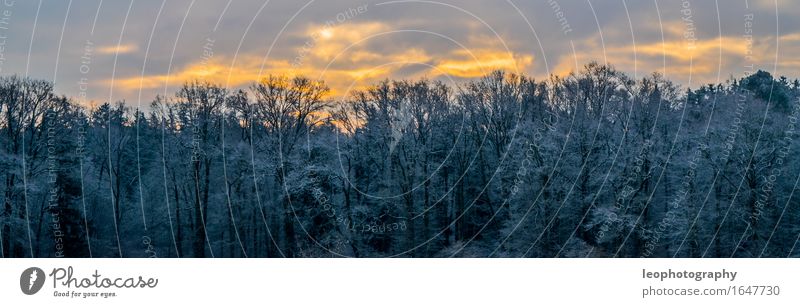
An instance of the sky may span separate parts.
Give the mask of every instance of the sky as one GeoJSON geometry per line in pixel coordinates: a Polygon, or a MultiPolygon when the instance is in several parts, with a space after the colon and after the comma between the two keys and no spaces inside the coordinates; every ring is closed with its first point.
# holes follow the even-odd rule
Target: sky
{"type": "Polygon", "coordinates": [[[243,88],[271,74],[301,75],[324,80],[331,88],[333,97],[345,97],[349,92],[386,79],[433,79],[454,84],[482,76],[497,69],[530,75],[541,80],[552,74],[564,75],[591,61],[608,63],[638,79],[657,71],[686,88],[721,82],[760,69],[795,79],[800,63],[800,7],[786,0],[651,0],[537,0],[399,1],[317,0],[104,0],[0,0],[0,75],[14,74],[53,81],[57,91],[87,105],[123,100],[132,105],[148,105],[156,95],[172,95],[185,81],[204,80],[232,88],[243,88]]]}

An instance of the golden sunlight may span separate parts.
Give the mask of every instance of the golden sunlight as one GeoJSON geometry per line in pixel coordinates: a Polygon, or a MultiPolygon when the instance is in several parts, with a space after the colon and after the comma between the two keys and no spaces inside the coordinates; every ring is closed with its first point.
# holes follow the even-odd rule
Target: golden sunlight
{"type": "Polygon", "coordinates": [[[320,36],[325,39],[329,39],[333,37],[333,30],[329,28],[325,28],[320,31],[320,36]]]}

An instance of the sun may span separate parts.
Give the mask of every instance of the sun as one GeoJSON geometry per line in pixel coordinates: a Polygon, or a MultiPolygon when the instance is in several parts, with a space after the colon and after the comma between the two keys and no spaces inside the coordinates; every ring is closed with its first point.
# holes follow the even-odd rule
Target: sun
{"type": "Polygon", "coordinates": [[[331,29],[325,28],[326,29],[322,29],[320,32],[321,37],[325,39],[329,39],[332,38],[333,34],[333,32],[331,29]]]}

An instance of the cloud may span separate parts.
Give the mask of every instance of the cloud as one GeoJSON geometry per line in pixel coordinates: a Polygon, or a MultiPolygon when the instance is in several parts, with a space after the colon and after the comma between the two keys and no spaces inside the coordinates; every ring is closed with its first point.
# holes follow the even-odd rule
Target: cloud
{"type": "Polygon", "coordinates": [[[444,74],[465,78],[472,78],[484,76],[493,70],[505,70],[515,72],[522,72],[526,71],[528,67],[532,65],[534,58],[530,55],[516,55],[502,50],[480,49],[478,50],[457,50],[450,53],[445,57],[437,62],[436,69],[444,74]]]}
{"type": "Polygon", "coordinates": [[[294,76],[302,75],[327,81],[332,90],[331,95],[344,95],[350,90],[366,87],[383,79],[416,77],[471,78],[482,76],[499,69],[518,72],[523,72],[533,64],[533,55],[516,54],[497,47],[493,48],[487,40],[480,38],[469,38],[464,43],[472,46],[451,45],[446,49],[422,45],[410,48],[383,48],[387,41],[396,41],[404,38],[404,33],[385,23],[368,21],[364,22],[353,22],[331,26],[311,24],[302,31],[290,34],[293,39],[302,43],[283,56],[264,60],[263,56],[251,51],[240,53],[232,65],[232,56],[216,52],[211,58],[197,59],[181,66],[170,74],[147,74],[143,76],[129,76],[105,81],[106,85],[113,85],[117,91],[127,94],[179,86],[188,81],[201,80],[232,87],[244,87],[268,74],[294,76]],[[410,71],[414,71],[413,75],[408,75],[410,71]]]}
{"type": "MultiPolygon", "coordinates": [[[[729,30],[729,34],[695,38],[692,42],[684,38],[684,30],[686,25],[679,21],[663,22],[663,40],[659,37],[638,37],[635,46],[630,38],[626,39],[623,35],[606,35],[604,45],[599,33],[581,40],[574,41],[575,52],[564,53],[557,57],[554,74],[563,75],[580,68],[589,61],[608,62],[628,74],[640,76],[655,72],[659,72],[684,85],[694,87],[698,84],[723,82],[730,76],[738,77],[757,69],[776,70],[772,65],[778,55],[778,67],[785,72],[797,63],[790,58],[800,50],[800,34],[793,32],[777,37],[781,41],[780,54],[776,54],[776,35],[755,35],[749,36],[729,30]]],[[[745,30],[736,29],[741,33],[745,30]]]]}
{"type": "Polygon", "coordinates": [[[376,5],[378,1],[272,1],[257,15],[264,2],[260,0],[236,0],[226,9],[227,1],[194,3],[189,0],[167,1],[159,16],[160,2],[136,1],[126,22],[128,2],[103,2],[95,28],[93,22],[99,3],[90,1],[73,4],[67,19],[67,4],[54,2],[36,18],[37,4],[17,1],[4,55],[9,60],[2,65],[3,73],[26,73],[32,77],[53,80],[59,92],[75,98],[85,86],[78,83],[84,77],[91,83],[87,92],[90,100],[132,98],[142,89],[142,99],[148,99],[191,79],[203,79],[240,88],[266,74],[306,75],[327,80],[335,95],[342,95],[352,86],[357,88],[388,78],[414,79],[424,77],[459,81],[480,76],[495,69],[524,72],[539,78],[551,73],[565,74],[589,61],[604,62],[604,50],[610,63],[629,74],[646,75],[653,71],[665,72],[669,78],[686,85],[691,68],[692,84],[716,82],[718,74],[723,81],[730,75],[740,76],[747,49],[742,38],[744,13],[753,12],[756,16],[753,28],[753,62],[761,68],[795,77],[799,63],[795,58],[800,49],[800,23],[791,17],[800,14],[800,8],[787,0],[778,0],[780,20],[774,14],[775,0],[753,0],[748,10],[743,3],[720,3],[718,15],[715,2],[692,2],[691,27],[696,30],[695,49],[689,50],[683,36],[689,25],[684,22],[681,3],[627,2],[589,3],[585,1],[558,1],[562,12],[567,16],[572,31],[568,34],[561,32],[561,23],[547,2],[524,1],[488,3],[476,0],[443,0],[445,5],[427,2],[399,2],[376,5]],[[214,39],[213,58],[205,62],[201,59],[206,38],[214,39]],[[339,14],[364,5],[365,11],[338,23],[339,14]],[[83,59],[85,42],[91,40],[96,47],[90,59],[83,59]],[[82,74],[80,66],[90,60],[91,72],[82,74]],[[34,19],[37,28],[34,40],[29,42],[34,19]],[[116,76],[112,96],[109,91],[112,73],[116,76]],[[599,37],[600,29],[604,36],[605,50],[599,37]],[[116,46],[121,34],[124,44],[116,46]]]}
{"type": "Polygon", "coordinates": [[[95,49],[98,54],[123,54],[132,53],[138,51],[138,46],[134,44],[124,44],[120,45],[100,46],[95,49]]]}

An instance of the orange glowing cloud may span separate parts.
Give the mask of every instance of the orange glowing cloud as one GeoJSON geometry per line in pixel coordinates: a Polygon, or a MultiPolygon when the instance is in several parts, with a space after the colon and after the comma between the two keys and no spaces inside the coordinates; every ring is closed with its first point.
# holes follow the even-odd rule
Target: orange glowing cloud
{"type": "Polygon", "coordinates": [[[266,70],[260,75],[262,58],[257,56],[241,55],[237,58],[237,63],[232,66],[230,58],[215,55],[215,58],[200,60],[193,62],[170,74],[159,74],[121,78],[114,80],[106,80],[106,84],[113,84],[115,88],[127,92],[131,92],[141,89],[145,90],[162,88],[166,86],[172,87],[180,85],[188,81],[197,80],[234,87],[245,85],[262,78],[269,73],[278,74],[295,75],[312,73],[310,71],[293,67],[287,62],[276,61],[267,63],[270,70],[266,70]]]}
{"type": "Polygon", "coordinates": [[[458,50],[449,54],[447,58],[440,60],[436,65],[436,69],[444,74],[466,78],[473,78],[483,76],[494,70],[505,70],[515,72],[524,72],[533,62],[533,56],[527,55],[515,55],[505,51],[499,50],[479,49],[477,50],[458,50]]]}
{"type": "Polygon", "coordinates": [[[391,29],[388,25],[377,22],[366,22],[362,23],[353,23],[341,24],[333,26],[317,25],[310,25],[305,32],[304,36],[307,40],[304,45],[297,47],[297,53],[302,56],[304,61],[331,61],[344,50],[358,48],[357,43],[366,41],[373,36],[391,31],[391,29]]]}
{"type": "MultiPolygon", "coordinates": [[[[498,69],[524,73],[534,62],[533,56],[516,54],[508,51],[494,48],[482,39],[469,40],[467,44],[476,46],[464,48],[432,51],[421,47],[377,50],[367,43],[374,39],[387,39],[381,34],[392,35],[392,28],[385,24],[377,22],[365,22],[329,26],[311,25],[300,35],[307,38],[303,44],[295,49],[295,54],[290,58],[268,60],[265,64],[263,57],[255,54],[240,53],[233,65],[232,57],[218,52],[211,58],[200,58],[175,69],[169,74],[153,74],[141,76],[132,76],[105,81],[107,85],[113,84],[114,88],[124,93],[134,93],[138,91],[158,91],[166,86],[173,88],[191,80],[201,80],[234,88],[244,87],[270,74],[291,76],[302,75],[315,79],[325,80],[334,96],[344,95],[351,90],[364,88],[385,78],[408,78],[450,76],[465,78],[479,77],[498,69]],[[416,65],[423,67],[409,72],[403,68],[416,65]]],[[[121,46],[112,52],[128,50],[136,46],[121,46]]]]}
{"type": "MultiPolygon", "coordinates": [[[[665,36],[669,36],[664,42],[658,41],[625,45],[611,44],[602,45],[599,35],[590,38],[575,44],[575,54],[569,53],[560,57],[553,73],[563,75],[576,70],[576,62],[579,67],[590,61],[608,62],[624,70],[631,71],[635,68],[640,73],[655,71],[674,76],[678,79],[687,80],[691,74],[693,80],[715,80],[721,69],[739,68],[748,63],[757,64],[764,60],[774,56],[774,50],[769,41],[775,37],[762,37],[750,39],[742,36],[726,36],[704,39],[698,39],[690,43],[681,37],[682,31],[675,30],[682,25],[676,24],[670,27],[665,27],[665,36]]],[[[793,36],[785,36],[785,40],[790,41],[797,38],[793,36]]]]}
{"type": "Polygon", "coordinates": [[[121,54],[130,53],[134,52],[138,50],[138,46],[134,44],[125,44],[123,45],[117,45],[101,46],[96,49],[98,54],[121,54]]]}

